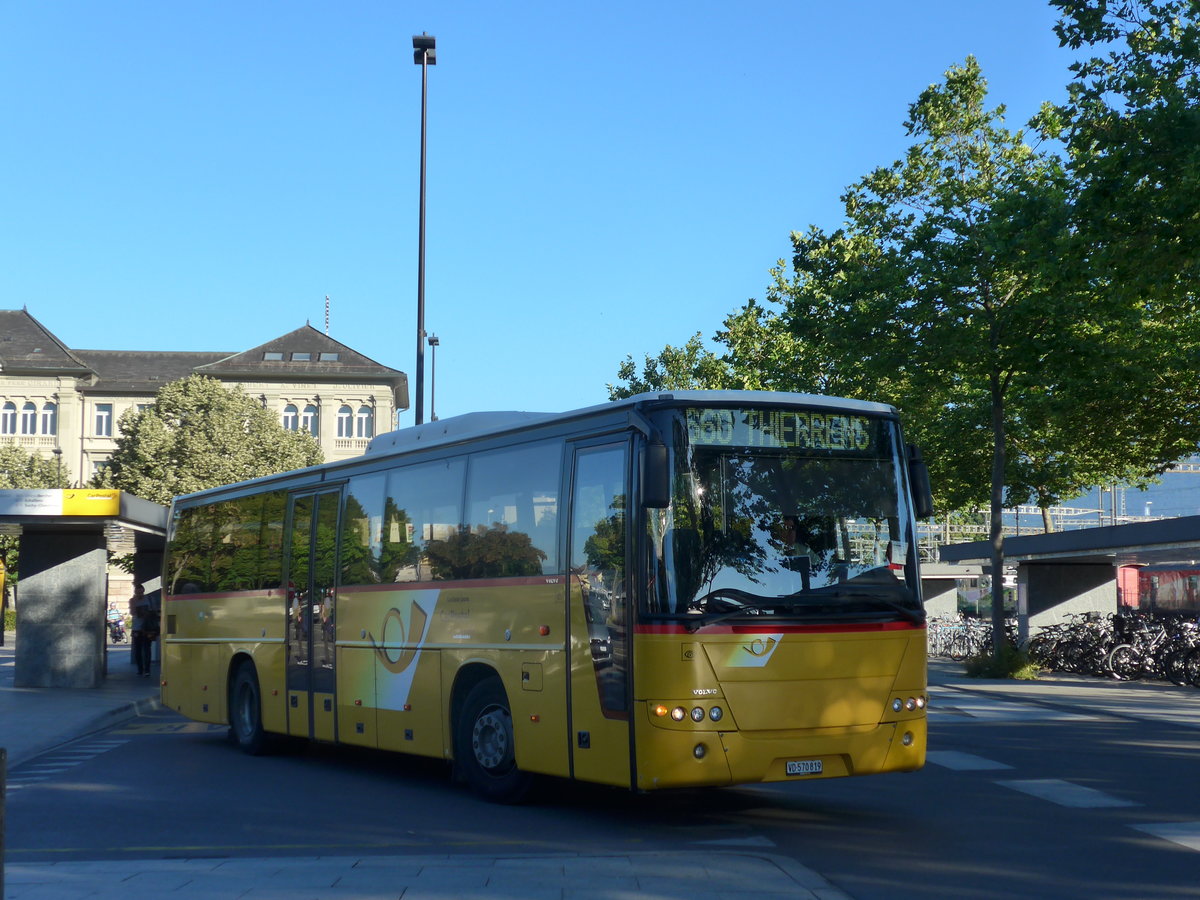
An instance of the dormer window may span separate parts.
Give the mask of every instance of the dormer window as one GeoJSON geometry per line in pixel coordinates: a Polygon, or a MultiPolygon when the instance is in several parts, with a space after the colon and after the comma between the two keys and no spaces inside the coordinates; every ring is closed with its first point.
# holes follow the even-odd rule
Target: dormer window
{"type": "Polygon", "coordinates": [[[312,356],[311,352],[293,352],[291,355],[291,361],[312,361],[312,356]]]}
{"type": "Polygon", "coordinates": [[[275,351],[266,351],[263,355],[263,361],[283,361],[285,355],[281,352],[275,351]]]}
{"type": "Polygon", "coordinates": [[[339,361],[339,352],[320,352],[318,358],[318,360],[322,362],[334,362],[339,361]]]}

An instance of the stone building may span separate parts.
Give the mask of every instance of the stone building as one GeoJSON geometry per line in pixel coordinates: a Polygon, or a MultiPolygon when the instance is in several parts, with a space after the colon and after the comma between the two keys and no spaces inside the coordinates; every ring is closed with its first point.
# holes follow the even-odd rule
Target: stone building
{"type": "Polygon", "coordinates": [[[197,352],[90,350],[68,348],[26,310],[0,310],[0,444],[13,444],[58,460],[72,484],[85,484],[114,452],[119,419],[125,411],[151,403],[164,384],[194,374],[210,376],[229,386],[237,385],[277,414],[283,426],[295,430],[307,427],[317,438],[328,461],[360,455],[373,435],[396,428],[397,413],[408,408],[407,376],[401,371],[379,364],[308,325],[242,352],[197,352]]]}

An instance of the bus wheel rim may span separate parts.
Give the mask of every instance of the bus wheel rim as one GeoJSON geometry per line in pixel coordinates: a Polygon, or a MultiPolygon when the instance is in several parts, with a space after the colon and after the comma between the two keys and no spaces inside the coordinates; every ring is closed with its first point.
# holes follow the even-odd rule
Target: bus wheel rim
{"type": "Polygon", "coordinates": [[[472,745],[475,758],[484,769],[494,770],[500,767],[510,758],[511,738],[511,718],[503,708],[492,707],[482,712],[476,719],[472,732],[472,745]]]}

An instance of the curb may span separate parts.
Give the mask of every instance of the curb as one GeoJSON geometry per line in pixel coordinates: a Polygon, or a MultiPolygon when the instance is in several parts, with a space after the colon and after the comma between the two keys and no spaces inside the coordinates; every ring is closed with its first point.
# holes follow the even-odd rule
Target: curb
{"type": "Polygon", "coordinates": [[[135,718],[147,715],[161,708],[160,700],[154,696],[126,702],[118,706],[95,714],[70,731],[63,732],[31,747],[17,754],[10,752],[8,759],[8,767],[12,769],[36,757],[60,747],[135,718]]]}

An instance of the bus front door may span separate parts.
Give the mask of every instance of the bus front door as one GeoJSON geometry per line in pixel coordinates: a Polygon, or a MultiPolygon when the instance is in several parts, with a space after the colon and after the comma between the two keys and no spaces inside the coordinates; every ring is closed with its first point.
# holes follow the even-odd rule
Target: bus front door
{"type": "Polygon", "coordinates": [[[627,520],[626,509],[629,471],[627,442],[575,447],[571,502],[569,591],[570,627],[570,673],[572,772],[576,778],[619,786],[630,786],[632,775],[631,763],[628,606],[626,588],[627,520]]]}
{"type": "Polygon", "coordinates": [[[288,734],[329,741],[335,740],[335,561],[340,490],[327,491],[292,495],[289,499],[285,547],[288,594],[287,660],[288,734]]]}

